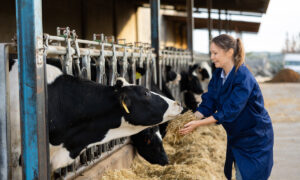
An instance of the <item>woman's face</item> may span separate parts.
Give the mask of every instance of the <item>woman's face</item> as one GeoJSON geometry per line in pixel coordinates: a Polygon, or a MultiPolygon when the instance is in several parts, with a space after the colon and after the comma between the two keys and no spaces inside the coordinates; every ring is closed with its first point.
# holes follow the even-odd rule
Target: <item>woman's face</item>
{"type": "Polygon", "coordinates": [[[233,54],[233,50],[232,48],[227,51],[219,47],[214,43],[211,43],[210,49],[211,55],[211,59],[213,63],[214,63],[216,68],[223,68],[227,65],[226,64],[230,63],[231,60],[232,62],[233,54]]]}

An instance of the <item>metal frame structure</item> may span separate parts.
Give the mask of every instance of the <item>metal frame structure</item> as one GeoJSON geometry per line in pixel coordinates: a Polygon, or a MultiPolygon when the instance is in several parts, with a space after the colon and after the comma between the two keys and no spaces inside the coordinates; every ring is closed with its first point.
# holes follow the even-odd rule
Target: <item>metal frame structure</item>
{"type": "MultiPolygon", "coordinates": [[[[146,67],[146,75],[144,79],[138,81],[138,84],[150,88],[151,78],[161,87],[161,79],[164,71],[163,66],[167,64],[174,66],[177,73],[183,68],[187,68],[191,61],[192,57],[191,52],[176,49],[160,50],[160,46],[159,42],[160,38],[160,16],[159,12],[160,6],[160,0],[150,0],[151,8],[151,35],[152,45],[139,43],[132,44],[120,43],[119,40],[115,42],[114,37],[106,37],[102,34],[95,34],[93,40],[88,40],[78,39],[75,31],[72,31],[68,28],[57,28],[57,35],[53,36],[46,34],[43,35],[42,22],[42,9],[41,0],[16,0],[17,40],[19,68],[20,103],[22,146],[22,154],[23,178],[27,180],[38,179],[50,179],[49,158],[49,143],[46,119],[47,115],[47,93],[45,63],[49,55],[58,57],[62,65],[62,69],[64,73],[82,77],[87,79],[91,79],[91,66],[95,65],[97,74],[96,82],[108,85],[114,85],[116,77],[118,76],[118,66],[119,64],[120,75],[128,80],[132,83],[136,83],[135,72],[135,66],[146,67]],[[108,64],[109,72],[106,72],[106,64],[108,64]],[[128,68],[132,70],[128,75],[128,68]]],[[[0,118],[1,132],[0,143],[1,151],[0,162],[1,178],[8,179],[11,177],[10,160],[10,144],[9,113],[8,60],[8,46],[0,44],[0,61],[1,65],[0,84],[1,105],[0,118]]],[[[75,163],[67,167],[55,171],[56,175],[65,179],[73,178],[83,171],[89,168],[107,156],[109,150],[115,151],[124,144],[128,143],[128,139],[124,138],[120,138],[101,145],[97,145],[87,149],[76,159],[75,163]],[[88,162],[89,166],[85,166],[88,162]]],[[[170,86],[177,100],[179,98],[179,87],[170,83],[170,86]]]]}
{"type": "Polygon", "coordinates": [[[11,174],[12,172],[10,168],[11,164],[10,156],[10,105],[9,86],[8,65],[8,56],[9,48],[10,44],[0,43],[0,98],[0,152],[0,173],[1,179],[11,179],[11,174]]]}
{"type": "Polygon", "coordinates": [[[44,78],[45,72],[43,58],[43,41],[42,18],[42,7],[41,0],[16,0],[17,37],[18,47],[19,69],[20,101],[21,125],[22,143],[23,175],[24,179],[50,179],[50,175],[48,170],[49,158],[48,137],[46,120],[45,87],[45,83],[44,78]]]}
{"type": "MultiPolygon", "coordinates": [[[[88,40],[78,39],[76,33],[68,28],[58,28],[56,37],[45,33],[43,36],[43,51],[42,56],[43,62],[46,62],[48,56],[55,59],[61,63],[63,72],[67,74],[78,76],[82,78],[91,79],[91,69],[93,65],[96,70],[96,82],[107,85],[114,85],[116,76],[122,76],[132,83],[136,84],[135,71],[136,66],[146,68],[146,77],[136,82],[150,89],[151,79],[156,83],[158,82],[156,78],[156,72],[159,71],[161,75],[159,81],[162,82],[162,76],[165,76],[165,65],[171,65],[178,74],[182,70],[187,70],[188,66],[192,64],[192,57],[190,51],[186,51],[174,48],[170,48],[160,51],[159,66],[157,70],[155,55],[152,48],[147,44],[138,43],[132,44],[126,44],[125,41],[121,44],[120,40],[115,41],[113,37],[105,37],[104,34],[94,34],[94,40],[88,40]],[[108,69],[105,67],[108,63],[108,69]]],[[[124,145],[129,143],[129,139],[125,137],[124,138],[116,139],[104,144],[90,147],[85,150],[76,158],[74,163],[66,167],[55,170],[51,177],[57,178],[70,179],[75,177],[82,172],[92,167],[97,163],[124,145]]],[[[180,100],[179,86],[174,84],[168,84],[177,100],[180,100]]],[[[10,95],[5,95],[6,103],[0,104],[6,107],[6,111],[1,112],[5,117],[9,116],[9,103],[7,103],[10,95]]],[[[6,65],[1,67],[7,68],[8,57],[8,50],[1,51],[3,61],[0,61],[6,65]]],[[[1,121],[1,128],[5,127],[5,123],[9,124],[10,122],[8,118],[1,121]]],[[[9,140],[6,136],[1,136],[3,142],[9,144],[9,140]]],[[[7,77],[8,73],[7,69],[0,76],[2,79],[7,77]]],[[[25,179],[29,179],[27,170],[23,170],[25,179]]],[[[7,163],[3,163],[3,167],[9,167],[10,161],[6,159],[7,163]]],[[[2,94],[7,92],[0,85],[2,94]]],[[[195,56],[196,61],[204,57],[195,56]]],[[[8,168],[0,173],[10,172],[8,168]]],[[[4,152],[9,153],[9,149],[4,148],[4,152]]],[[[8,83],[3,83],[5,88],[8,83]]]]}

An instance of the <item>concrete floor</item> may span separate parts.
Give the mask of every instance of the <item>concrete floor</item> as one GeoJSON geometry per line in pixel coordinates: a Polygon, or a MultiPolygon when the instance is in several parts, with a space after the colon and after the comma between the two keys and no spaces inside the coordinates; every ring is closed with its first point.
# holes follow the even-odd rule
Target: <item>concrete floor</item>
{"type": "Polygon", "coordinates": [[[271,180],[300,180],[300,122],[291,122],[289,123],[279,122],[273,124],[275,140],[274,145],[274,164],[270,179],[271,180]]]}
{"type": "Polygon", "coordinates": [[[300,83],[262,83],[260,85],[264,98],[266,107],[271,117],[273,123],[274,133],[274,164],[270,179],[271,180],[300,180],[300,83]]]}

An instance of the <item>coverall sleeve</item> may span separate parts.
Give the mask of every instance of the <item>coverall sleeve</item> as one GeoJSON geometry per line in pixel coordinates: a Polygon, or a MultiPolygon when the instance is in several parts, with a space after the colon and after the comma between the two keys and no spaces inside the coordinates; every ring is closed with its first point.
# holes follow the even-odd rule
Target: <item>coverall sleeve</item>
{"type": "Polygon", "coordinates": [[[207,117],[213,114],[216,110],[216,96],[215,98],[216,92],[216,87],[213,86],[216,84],[216,75],[215,73],[209,83],[208,87],[208,91],[201,96],[202,100],[201,104],[198,106],[197,111],[198,111],[206,117],[207,117]]]}
{"type": "Polygon", "coordinates": [[[233,83],[233,88],[231,93],[228,99],[225,100],[221,108],[217,112],[213,114],[213,117],[217,120],[217,124],[221,124],[225,122],[228,123],[232,122],[235,120],[245,107],[247,103],[254,86],[254,81],[249,74],[245,73],[242,73],[237,76],[233,83]]]}

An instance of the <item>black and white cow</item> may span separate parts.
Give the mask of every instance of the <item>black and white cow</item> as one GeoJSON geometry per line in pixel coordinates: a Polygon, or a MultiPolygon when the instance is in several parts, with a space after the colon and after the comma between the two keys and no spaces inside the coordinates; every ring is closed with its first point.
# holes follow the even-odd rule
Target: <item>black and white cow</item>
{"type": "MultiPolygon", "coordinates": [[[[163,146],[162,139],[165,136],[166,132],[167,123],[163,123],[158,126],[148,128],[135,135],[131,136],[131,138],[133,145],[137,150],[140,155],[149,162],[153,164],[165,165],[168,164],[168,158],[163,146]]],[[[171,66],[166,66],[165,69],[166,71],[164,76],[166,79],[163,78],[162,86],[162,90],[159,89],[158,85],[155,84],[153,79],[151,77],[151,91],[155,92],[159,94],[174,100],[174,98],[170,90],[167,86],[167,83],[178,83],[180,80],[180,76],[172,70],[171,66]]],[[[146,71],[144,68],[137,67],[136,72],[143,76],[146,71]]]]}
{"type": "MultiPolygon", "coordinates": [[[[115,86],[106,86],[90,81],[77,78],[67,75],[63,75],[59,69],[53,66],[47,65],[48,97],[48,118],[50,149],[50,162],[53,170],[66,166],[74,162],[74,160],[84,149],[97,144],[102,144],[114,139],[135,134],[149,127],[163,123],[173,118],[183,110],[180,105],[176,102],[151,91],[143,87],[129,84],[122,78],[118,79],[115,86]]],[[[15,127],[20,127],[19,106],[18,72],[16,63],[10,72],[11,104],[12,111],[10,115],[15,114],[12,118],[15,127]]],[[[20,153],[20,138],[15,143],[15,149],[20,153]]]]}
{"type": "MultiPolygon", "coordinates": [[[[146,129],[137,134],[131,136],[131,140],[133,145],[136,149],[139,154],[149,162],[153,164],[157,164],[164,165],[168,164],[168,159],[162,143],[162,136],[164,137],[166,132],[167,122],[159,125],[160,128],[156,127],[146,129]],[[163,129],[162,134],[160,134],[160,129],[163,129]]],[[[180,80],[180,76],[172,70],[171,66],[166,65],[165,68],[166,72],[165,73],[166,81],[163,77],[163,90],[161,91],[158,86],[154,82],[151,78],[151,91],[155,92],[168,98],[174,100],[173,96],[172,96],[171,92],[165,83],[175,83],[180,80]]],[[[136,79],[140,78],[146,74],[146,68],[136,66],[136,74],[137,72],[136,79]]],[[[62,67],[59,59],[47,59],[47,63],[55,66],[61,69],[62,67]]],[[[96,68],[93,63],[91,66],[91,78],[94,82],[96,79],[96,68]]],[[[109,74],[109,68],[106,62],[105,72],[109,74]]],[[[120,68],[118,65],[118,71],[120,68]]],[[[128,71],[131,71],[130,67],[128,71]]],[[[131,72],[128,74],[131,75],[131,72]]],[[[132,77],[129,78],[132,79],[132,77]]]]}
{"type": "Polygon", "coordinates": [[[148,128],[142,131],[135,135],[131,136],[132,143],[135,148],[136,148],[138,153],[146,160],[152,164],[158,164],[163,166],[168,164],[168,158],[163,146],[161,134],[160,134],[158,126],[148,128]]]}

